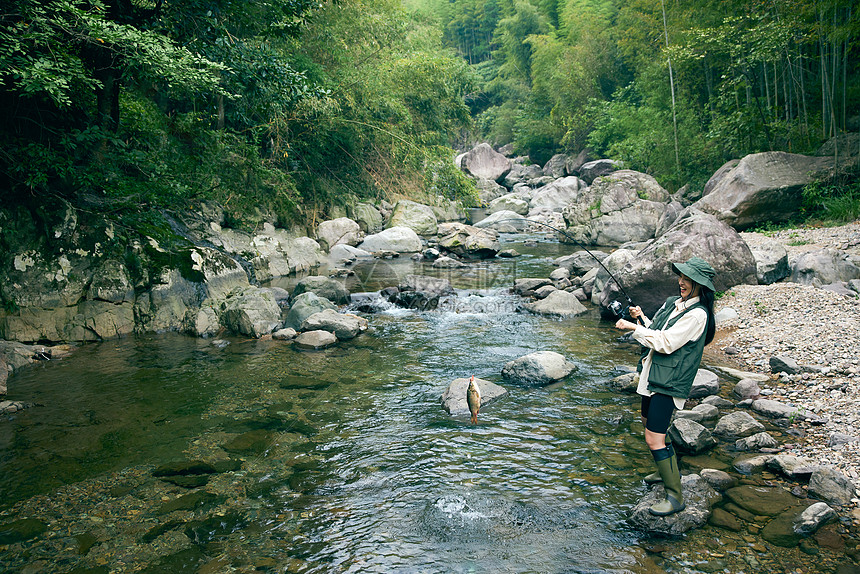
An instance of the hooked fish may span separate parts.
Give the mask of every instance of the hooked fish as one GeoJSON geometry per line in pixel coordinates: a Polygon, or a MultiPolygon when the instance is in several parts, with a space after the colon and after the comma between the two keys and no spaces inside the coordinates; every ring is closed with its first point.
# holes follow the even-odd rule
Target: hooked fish
{"type": "Polygon", "coordinates": [[[474,376],[471,376],[466,394],[467,405],[471,414],[471,424],[477,424],[477,417],[481,403],[481,399],[480,390],[474,376]]]}

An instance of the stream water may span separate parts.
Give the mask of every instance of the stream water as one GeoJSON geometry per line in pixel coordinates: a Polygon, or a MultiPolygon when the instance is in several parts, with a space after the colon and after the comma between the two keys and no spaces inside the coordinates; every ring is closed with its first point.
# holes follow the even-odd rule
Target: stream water
{"type": "Polygon", "coordinates": [[[681,539],[653,540],[625,525],[626,514],[647,490],[640,478],[652,470],[633,397],[609,392],[605,382],[622,365],[632,365],[637,355],[595,311],[564,322],[517,311],[519,299],[506,291],[515,277],[548,276],[553,258],[571,250],[550,240],[523,241],[507,241],[524,255],[516,260],[486,262],[443,273],[407,259],[359,264],[350,289],[371,293],[410,271],[447,276],[459,293],[429,313],[387,307],[369,316],[371,330],[357,338],[321,352],[297,352],[290,343],[232,338],[215,341],[170,334],[143,336],[83,346],[67,358],[20,370],[9,382],[9,398],[38,405],[0,420],[0,572],[662,572],[815,571],[823,556],[808,557],[796,549],[770,548],[746,531],[737,533],[708,526],[681,539]],[[578,370],[563,382],[544,387],[507,385],[499,375],[505,362],[538,349],[558,351],[577,364],[578,370]],[[511,393],[481,411],[477,426],[443,411],[438,398],[454,378],[471,375],[505,385],[511,393]],[[152,476],[153,468],[175,461],[200,459],[228,466],[203,488],[186,489],[152,476]],[[16,540],[2,524],[35,527],[40,534],[16,540]]]}

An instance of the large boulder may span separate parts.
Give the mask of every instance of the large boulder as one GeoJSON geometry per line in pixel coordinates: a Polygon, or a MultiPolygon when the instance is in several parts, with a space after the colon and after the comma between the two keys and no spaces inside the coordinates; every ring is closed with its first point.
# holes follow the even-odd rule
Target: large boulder
{"type": "Polygon", "coordinates": [[[844,282],[860,278],[860,258],[843,251],[832,248],[823,249],[802,254],[795,261],[791,270],[790,281],[806,285],[827,285],[838,282],[844,282]]]}
{"type": "MultiPolygon", "coordinates": [[[[451,382],[441,397],[441,403],[444,409],[451,415],[464,415],[469,414],[469,410],[466,399],[466,393],[469,383],[470,378],[458,378],[451,382]]],[[[508,391],[502,387],[491,382],[476,377],[475,380],[479,387],[481,399],[480,407],[482,407],[506,395],[508,391]]]]}
{"type": "Polygon", "coordinates": [[[308,276],[300,280],[293,289],[292,295],[294,298],[303,293],[311,292],[336,304],[347,304],[350,300],[350,293],[341,282],[329,277],[321,276],[308,276]]]}
{"type": "Polygon", "coordinates": [[[364,239],[364,233],[357,222],[345,217],[324,221],[319,224],[317,231],[317,241],[323,249],[329,251],[336,245],[343,244],[351,246],[356,246],[364,239]]]}
{"type": "Polygon", "coordinates": [[[756,263],[756,272],[758,283],[762,285],[768,285],[781,280],[789,276],[790,272],[788,253],[784,246],[777,242],[773,241],[769,241],[756,246],[751,251],[756,263]]]}
{"type": "Polygon", "coordinates": [[[439,228],[440,235],[438,241],[438,247],[462,257],[477,259],[485,259],[494,257],[501,248],[498,238],[498,233],[492,229],[452,222],[444,224],[439,228]]]}
{"type": "Polygon", "coordinates": [[[328,309],[336,310],[336,306],[329,300],[318,296],[310,291],[299,295],[294,299],[285,321],[285,326],[296,330],[300,330],[303,323],[306,319],[315,313],[328,309]]]}
{"type": "Polygon", "coordinates": [[[534,313],[565,318],[580,315],[588,311],[585,307],[574,294],[566,291],[556,290],[551,292],[544,298],[535,302],[522,304],[525,309],[534,313]]]}
{"type": "Polygon", "coordinates": [[[391,227],[379,233],[366,236],[363,242],[357,246],[358,248],[371,253],[388,251],[398,253],[405,253],[420,252],[422,249],[422,243],[420,238],[415,231],[407,227],[391,227]]]}
{"type": "MultiPolygon", "coordinates": [[[[713,266],[716,272],[714,283],[717,291],[725,291],[738,284],[757,284],[755,262],[749,247],[735,230],[710,215],[688,208],[685,212],[665,234],[651,242],[620,270],[614,274],[637,305],[641,306],[646,315],[651,316],[662,304],[668,295],[676,294],[678,289],[677,277],[671,270],[671,262],[683,262],[693,256],[700,256],[713,266]]],[[[605,285],[600,295],[599,304],[605,308],[611,301],[624,298],[616,282],[612,281],[605,285]]]]}
{"type": "Polygon", "coordinates": [[[563,379],[573,372],[577,367],[562,355],[551,351],[538,351],[518,358],[505,364],[502,370],[503,378],[517,383],[543,385],[563,379]]]}
{"type": "Polygon", "coordinates": [[[438,221],[434,210],[429,206],[411,201],[407,200],[402,200],[397,202],[389,220],[386,226],[388,228],[403,227],[410,228],[419,235],[430,236],[437,234],[438,225],[438,221]]]}
{"type": "Polygon", "coordinates": [[[357,223],[362,232],[366,234],[376,233],[382,229],[383,221],[382,215],[376,207],[367,203],[357,203],[348,207],[347,211],[351,219],[357,223]]]}
{"type": "Polygon", "coordinates": [[[802,205],[802,190],[805,185],[828,176],[833,166],[832,158],[813,157],[782,152],[765,152],[746,156],[714,183],[708,194],[694,204],[700,210],[714,215],[719,219],[738,230],[743,230],[767,221],[787,221],[796,214],[802,205]]]}
{"type": "Polygon", "coordinates": [[[510,159],[497,152],[488,143],[481,143],[468,152],[462,155],[459,159],[459,167],[477,179],[485,179],[498,182],[501,182],[511,169],[512,165],[510,159]]]}
{"type": "Polygon", "coordinates": [[[508,193],[508,189],[502,185],[492,180],[484,179],[478,179],[475,184],[478,192],[478,197],[482,205],[483,204],[488,204],[493,200],[502,196],[508,193]]]}
{"type": "Polygon", "coordinates": [[[313,314],[303,321],[301,327],[301,331],[309,331],[322,330],[334,333],[338,340],[348,340],[356,337],[368,329],[368,321],[361,317],[351,314],[339,313],[332,309],[327,309],[313,314]]]}
{"type": "Polygon", "coordinates": [[[487,217],[475,223],[473,227],[492,229],[501,233],[513,233],[522,232],[526,227],[528,220],[521,215],[513,211],[502,210],[492,213],[487,217]]]}
{"type": "Polygon", "coordinates": [[[522,193],[517,192],[507,194],[490,201],[488,207],[489,213],[493,213],[501,211],[510,211],[524,216],[528,214],[529,210],[529,202],[528,198],[524,198],[522,193]]]}
{"type": "Polygon", "coordinates": [[[603,245],[620,245],[624,243],[648,240],[654,238],[658,224],[666,211],[666,205],[669,195],[652,176],[630,170],[621,170],[609,176],[596,179],[592,185],[580,194],[576,204],[566,207],[563,211],[569,234],[579,243],[603,245]]]}
{"type": "Polygon", "coordinates": [[[558,179],[569,175],[567,168],[568,156],[564,154],[557,154],[552,156],[543,167],[542,171],[543,175],[549,176],[558,179]]]}
{"type": "Polygon", "coordinates": [[[270,291],[254,287],[250,287],[226,299],[224,303],[225,307],[222,316],[222,321],[227,328],[237,334],[258,338],[271,333],[279,326],[281,310],[270,291]]]}
{"type": "Polygon", "coordinates": [[[623,165],[621,162],[609,159],[600,159],[587,162],[581,165],[578,170],[579,175],[588,185],[592,184],[594,180],[600,177],[609,175],[618,170],[622,169],[623,165]]]}
{"type": "Polygon", "coordinates": [[[581,192],[587,188],[585,182],[574,176],[570,176],[555,180],[551,183],[536,190],[529,202],[530,214],[541,213],[545,211],[561,211],[570,204],[576,203],[579,199],[581,192]]]}

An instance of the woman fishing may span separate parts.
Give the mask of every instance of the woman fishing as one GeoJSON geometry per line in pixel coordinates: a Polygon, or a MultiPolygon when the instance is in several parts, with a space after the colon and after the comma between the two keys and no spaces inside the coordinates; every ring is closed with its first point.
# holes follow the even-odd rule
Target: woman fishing
{"type": "Polygon", "coordinates": [[[702,358],[704,347],[713,340],[715,331],[713,269],[707,262],[698,257],[692,257],[684,263],[672,263],[672,269],[678,276],[680,296],[669,297],[651,321],[644,315],[639,307],[630,307],[629,314],[635,320],[641,320],[642,326],[620,318],[614,326],[622,330],[633,330],[632,337],[645,347],[637,369],[640,373],[637,393],[642,395],[641,414],[645,430],[645,440],[651,452],[658,471],[645,478],[646,482],[663,482],[666,498],[649,508],[653,515],[666,516],[685,509],[677,460],[672,444],[666,441],[668,428],[675,409],[682,409],[690,391],[702,358]]]}

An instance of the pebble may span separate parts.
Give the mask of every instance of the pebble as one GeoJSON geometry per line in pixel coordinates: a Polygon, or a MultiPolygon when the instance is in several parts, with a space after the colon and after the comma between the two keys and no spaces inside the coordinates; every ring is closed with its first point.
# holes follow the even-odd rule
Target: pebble
{"type": "MultiPolygon", "coordinates": [[[[828,443],[834,433],[854,435],[860,425],[860,378],[857,367],[860,358],[860,300],[809,286],[784,281],[770,285],[740,285],[729,289],[717,303],[715,311],[730,306],[739,317],[719,324],[716,349],[736,349],[736,354],[718,353],[722,360],[736,364],[739,369],[772,376],[769,383],[761,383],[762,394],[773,400],[789,402],[826,420],[826,424],[814,426],[806,422],[795,423],[806,439],[794,447],[792,454],[809,458],[818,464],[832,464],[841,468],[860,488],[860,443],[849,443],[838,449],[829,448],[828,443]],[[770,372],[769,359],[774,356],[787,356],[802,367],[803,373],[774,375],[770,372]]],[[[860,256],[860,246],[854,240],[860,232],[860,221],[840,227],[784,230],[765,236],[758,233],[741,233],[742,237],[752,248],[764,242],[775,241],[784,244],[791,259],[802,253],[828,247],[841,248],[851,242],[849,253],[860,256]]]]}

